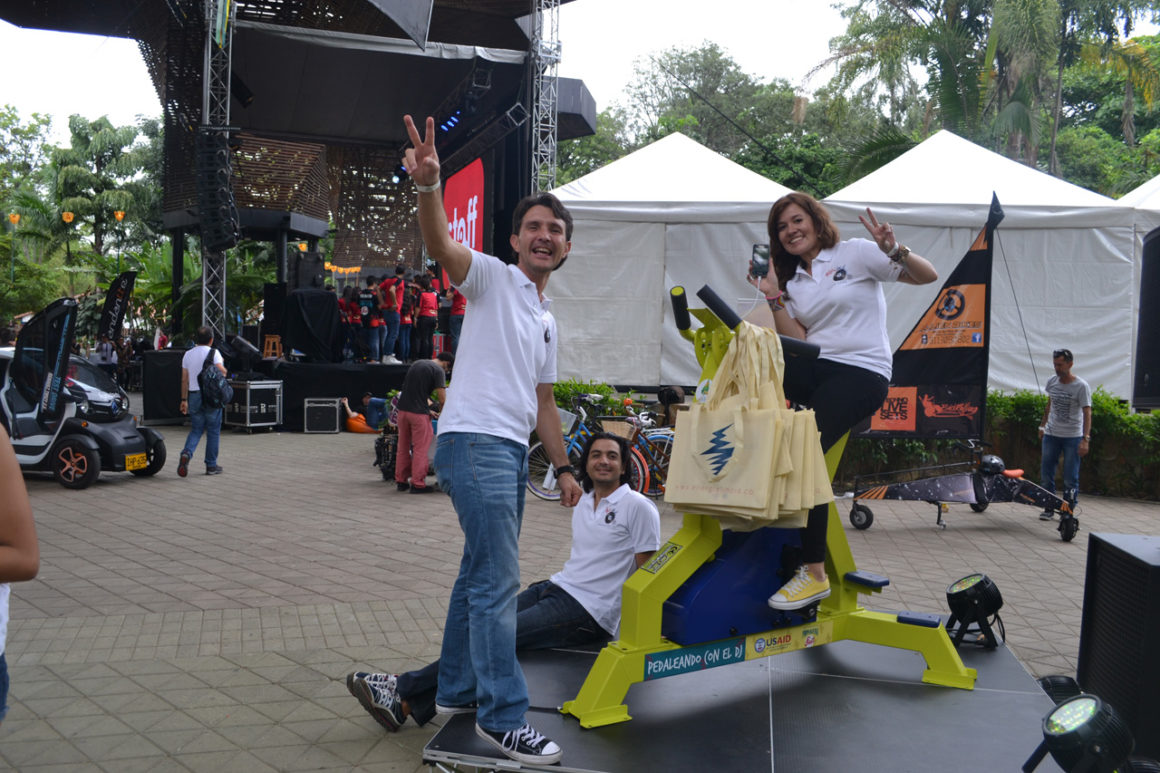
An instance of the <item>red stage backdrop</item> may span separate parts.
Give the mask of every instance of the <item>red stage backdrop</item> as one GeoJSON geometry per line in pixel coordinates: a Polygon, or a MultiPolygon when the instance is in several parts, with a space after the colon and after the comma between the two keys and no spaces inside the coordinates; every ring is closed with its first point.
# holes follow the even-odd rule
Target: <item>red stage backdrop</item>
{"type": "Polygon", "coordinates": [[[483,244],[481,221],[481,208],[484,192],[484,173],[483,164],[480,159],[476,159],[471,164],[448,179],[445,186],[443,199],[448,222],[449,232],[453,239],[475,250],[482,250],[483,244]]]}

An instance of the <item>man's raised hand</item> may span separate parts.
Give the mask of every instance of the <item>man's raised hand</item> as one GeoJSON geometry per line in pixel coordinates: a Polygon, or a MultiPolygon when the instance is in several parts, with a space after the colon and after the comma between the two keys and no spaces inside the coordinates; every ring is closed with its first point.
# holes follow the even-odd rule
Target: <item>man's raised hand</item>
{"type": "Polygon", "coordinates": [[[435,133],[433,117],[426,118],[425,137],[421,139],[417,128],[411,116],[405,114],[404,122],[413,147],[405,149],[404,160],[404,167],[415,183],[421,185],[437,185],[440,180],[440,164],[434,141],[435,133]]]}

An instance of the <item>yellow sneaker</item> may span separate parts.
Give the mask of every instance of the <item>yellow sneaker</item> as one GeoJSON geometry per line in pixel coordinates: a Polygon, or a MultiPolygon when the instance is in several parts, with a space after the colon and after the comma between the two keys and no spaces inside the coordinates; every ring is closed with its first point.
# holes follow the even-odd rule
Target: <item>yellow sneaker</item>
{"type": "Polygon", "coordinates": [[[821,581],[816,580],[804,564],[798,570],[793,577],[776,593],[768,599],[768,604],[771,608],[784,611],[797,610],[824,599],[830,595],[830,585],[828,577],[821,581]]]}

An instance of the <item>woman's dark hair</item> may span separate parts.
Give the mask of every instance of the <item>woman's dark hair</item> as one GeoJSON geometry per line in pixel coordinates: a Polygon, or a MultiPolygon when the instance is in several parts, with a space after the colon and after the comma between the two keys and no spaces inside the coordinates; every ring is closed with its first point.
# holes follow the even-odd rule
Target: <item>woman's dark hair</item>
{"type": "Polygon", "coordinates": [[[577,479],[586,493],[592,491],[593,485],[587,474],[587,464],[593,444],[598,440],[611,440],[617,443],[621,459],[621,467],[620,484],[630,483],[630,474],[628,470],[628,456],[630,452],[628,441],[623,437],[607,432],[597,432],[591,436],[584,448],[576,472],[577,479]]]}
{"type": "Polygon", "coordinates": [[[779,289],[784,291],[788,282],[793,278],[800,263],[800,259],[786,251],[778,236],[778,221],[786,208],[792,204],[798,205],[811,217],[820,248],[827,249],[836,245],[840,239],[839,230],[832,220],[829,213],[821,203],[808,194],[800,192],[792,192],[778,199],[772,206],[768,219],[767,228],[770,241],[771,258],[779,289]]]}

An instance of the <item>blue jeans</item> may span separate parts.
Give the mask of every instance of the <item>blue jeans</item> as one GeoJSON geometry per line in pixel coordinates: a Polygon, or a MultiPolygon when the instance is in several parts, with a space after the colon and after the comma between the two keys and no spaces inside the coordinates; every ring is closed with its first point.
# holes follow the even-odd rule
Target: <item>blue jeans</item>
{"type": "Polygon", "coordinates": [[[387,311],[383,311],[382,315],[385,325],[380,328],[381,334],[381,344],[380,348],[383,356],[393,356],[399,332],[400,322],[400,314],[397,312],[387,311]]]}
{"type": "Polygon", "coordinates": [[[1082,437],[1066,438],[1045,434],[1042,441],[1041,486],[1049,492],[1055,493],[1055,475],[1060,456],[1063,456],[1063,471],[1064,499],[1074,506],[1078,492],[1080,466],[1080,457],[1077,453],[1082,437]]]}
{"type": "Polygon", "coordinates": [[[395,352],[396,356],[400,361],[405,362],[410,359],[412,331],[413,324],[401,324],[399,330],[399,334],[397,339],[395,352]]]}
{"type": "Polygon", "coordinates": [[[200,390],[193,390],[188,393],[188,410],[191,421],[191,428],[184,445],[182,452],[192,458],[203,434],[206,435],[205,463],[207,468],[217,466],[220,438],[220,431],[223,411],[221,407],[212,409],[203,407],[200,390]]]}
{"type": "Polygon", "coordinates": [[[464,315],[451,315],[449,319],[450,337],[450,351],[455,354],[463,325],[464,315]]]}
{"type": "MultiPolygon", "coordinates": [[[[520,593],[516,598],[517,613],[516,650],[528,650],[573,646],[607,641],[610,637],[579,603],[565,591],[546,579],[534,584],[520,593]]],[[[396,688],[400,697],[407,701],[411,716],[417,724],[423,725],[435,716],[435,700],[438,683],[439,660],[420,669],[399,675],[396,688]]]]}
{"type": "Polygon", "coordinates": [[[368,327],[362,327],[362,338],[367,350],[370,361],[375,362],[379,361],[380,357],[379,350],[379,330],[382,328],[368,327]]]}
{"type": "Polygon", "coordinates": [[[7,699],[9,690],[9,678],[5,654],[0,654],[0,722],[4,719],[8,711],[7,699]]]}
{"type": "Polygon", "coordinates": [[[466,538],[459,573],[451,592],[443,638],[439,672],[438,703],[458,707],[478,702],[477,723],[487,730],[505,732],[523,727],[529,704],[526,683],[516,656],[517,593],[519,588],[518,540],[526,496],[527,446],[495,436],[476,433],[449,433],[438,436],[434,467],[440,487],[449,494],[466,538]]]}

